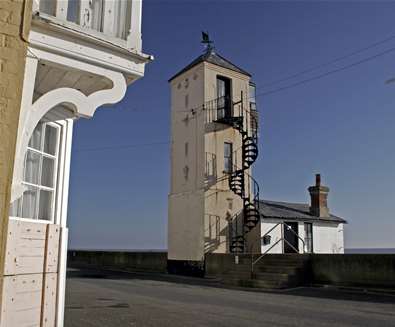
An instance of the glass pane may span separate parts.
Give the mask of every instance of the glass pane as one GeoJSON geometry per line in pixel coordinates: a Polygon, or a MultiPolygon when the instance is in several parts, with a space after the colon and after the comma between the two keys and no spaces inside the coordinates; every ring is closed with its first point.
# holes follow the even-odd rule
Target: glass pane
{"type": "Polygon", "coordinates": [[[67,16],[67,20],[79,24],[80,0],[68,0],[68,7],[67,16]]]}
{"type": "Polygon", "coordinates": [[[41,156],[41,155],[30,150],[27,150],[27,152],[25,164],[25,172],[24,181],[34,184],[38,184],[39,171],[39,167],[41,156]]]}
{"type": "Polygon", "coordinates": [[[224,166],[224,171],[228,173],[232,172],[231,171],[231,164],[229,159],[225,159],[224,166]]]}
{"type": "Polygon", "coordinates": [[[34,130],[29,142],[29,147],[39,150],[41,150],[41,146],[42,130],[42,125],[43,124],[39,123],[34,130]]]}
{"type": "Polygon", "coordinates": [[[54,187],[54,171],[55,159],[44,156],[43,159],[41,177],[41,185],[43,186],[50,187],[54,187]]]}
{"type": "Polygon", "coordinates": [[[41,190],[40,192],[39,207],[39,212],[38,219],[47,220],[51,220],[52,218],[52,202],[53,192],[51,191],[47,191],[41,190]]]}
{"type": "Polygon", "coordinates": [[[217,79],[217,97],[220,98],[224,97],[225,95],[225,81],[221,79],[217,79]]]}
{"type": "Polygon", "coordinates": [[[27,218],[36,219],[36,209],[37,205],[38,189],[34,187],[29,186],[27,190],[25,191],[23,195],[22,206],[22,218],[27,218]]]}
{"type": "Polygon", "coordinates": [[[254,103],[256,102],[255,95],[256,97],[255,93],[256,93],[255,85],[250,84],[249,89],[249,98],[250,102],[254,103]]]}
{"type": "Polygon", "coordinates": [[[232,150],[232,144],[230,143],[224,143],[224,156],[229,158],[231,156],[232,150]]]}
{"type": "Polygon", "coordinates": [[[56,149],[58,133],[58,129],[55,127],[50,125],[46,125],[45,128],[44,150],[44,152],[52,155],[56,155],[56,149]]]}
{"type": "Polygon", "coordinates": [[[39,10],[49,15],[55,16],[56,12],[56,1],[50,0],[41,0],[39,4],[39,10]]]}

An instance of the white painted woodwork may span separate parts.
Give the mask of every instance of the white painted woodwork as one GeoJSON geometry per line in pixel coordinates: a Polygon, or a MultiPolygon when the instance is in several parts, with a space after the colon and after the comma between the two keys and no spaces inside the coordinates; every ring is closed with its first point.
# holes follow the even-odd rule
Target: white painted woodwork
{"type": "MultiPolygon", "coordinates": [[[[47,92],[40,97],[32,104],[33,96],[31,93],[29,98],[24,100],[24,104],[21,108],[21,116],[25,118],[22,122],[20,119],[20,125],[23,132],[18,133],[17,147],[11,198],[11,202],[20,197],[23,192],[23,188],[21,187],[23,176],[23,164],[26,151],[29,141],[34,129],[42,118],[51,110],[57,106],[66,103],[73,106],[76,117],[92,117],[97,108],[104,104],[113,104],[119,102],[125,95],[127,86],[125,78],[122,73],[88,64],[74,59],[66,58],[64,56],[37,49],[34,49],[35,53],[40,59],[55,63],[61,62],[66,66],[73,67],[73,69],[82,71],[87,75],[95,74],[112,81],[112,88],[99,90],[87,96],[80,91],[71,87],[63,88],[55,88],[47,92]]],[[[31,76],[26,77],[34,84],[35,78],[31,76]]],[[[58,77],[55,82],[59,82],[58,77]]]]}
{"type": "Polygon", "coordinates": [[[46,240],[45,251],[44,258],[45,256],[44,265],[44,273],[56,273],[58,270],[59,251],[60,233],[60,226],[52,224],[48,224],[47,227],[46,240]]]}
{"type": "Polygon", "coordinates": [[[69,0],[53,0],[49,1],[45,0],[35,0],[34,7],[34,11],[39,11],[41,16],[47,19],[52,19],[56,22],[74,29],[79,26],[87,33],[94,35],[101,35],[106,39],[110,38],[114,40],[114,43],[121,44],[126,48],[141,51],[141,27],[142,5],[142,0],[81,0],[72,3],[71,15],[68,18],[69,0]],[[122,43],[119,40],[127,41],[122,43]]]}
{"type": "Polygon", "coordinates": [[[93,29],[97,31],[102,32],[103,28],[103,14],[104,4],[104,0],[92,0],[92,20],[91,25],[93,29]]]}
{"type": "Polygon", "coordinates": [[[10,219],[9,224],[9,230],[7,240],[6,254],[5,275],[32,274],[46,272],[57,272],[58,266],[60,227],[57,225],[35,222],[25,221],[21,219],[10,219]]]}
{"type": "Polygon", "coordinates": [[[29,274],[25,275],[8,276],[4,277],[4,288],[2,296],[2,312],[0,318],[0,327],[40,327],[41,310],[43,283],[43,274],[29,274]]]}
{"type": "Polygon", "coordinates": [[[43,284],[42,304],[41,323],[41,327],[54,327],[56,320],[56,312],[57,290],[57,284],[58,274],[54,273],[44,273],[43,284]]]}
{"type": "Polygon", "coordinates": [[[50,67],[49,66],[44,64],[45,63],[40,63],[39,67],[38,67],[35,81],[35,85],[41,85],[43,80],[44,80],[49,73],[50,69],[50,67]]]}
{"type": "Polygon", "coordinates": [[[131,14],[130,29],[129,34],[127,38],[127,47],[130,49],[134,49],[138,51],[142,50],[141,24],[142,6],[142,1],[140,0],[133,0],[131,3],[131,14]]]}
{"type": "Polygon", "coordinates": [[[24,221],[14,219],[10,219],[9,224],[9,232],[7,236],[7,245],[6,250],[7,252],[5,270],[5,275],[29,274],[34,273],[42,273],[44,266],[45,247],[47,231],[47,224],[24,221]]]}
{"type": "Polygon", "coordinates": [[[87,28],[87,29],[91,28],[92,18],[93,12],[92,14],[91,0],[80,0],[80,8],[79,6],[80,11],[79,20],[80,24],[83,28],[87,28]]]}
{"type": "Polygon", "coordinates": [[[91,118],[99,106],[118,103],[124,96],[128,85],[144,76],[145,65],[152,57],[141,53],[141,1],[129,0],[121,3],[117,0],[82,0],[80,5],[77,1],[72,4],[67,0],[33,0],[33,17],[29,40],[29,50],[27,55],[18,132],[11,202],[19,198],[24,190],[23,182],[24,159],[29,141],[35,127],[41,121],[52,121],[61,126],[60,157],[55,197],[56,209],[53,222],[40,222],[11,217],[7,238],[4,286],[0,319],[0,327],[32,327],[36,326],[63,327],[66,274],[68,232],[67,227],[67,206],[73,120],[80,117],[91,118]],[[130,22],[132,14],[137,21],[130,22]],[[138,41],[134,40],[134,35],[139,35],[138,41]]]}
{"type": "Polygon", "coordinates": [[[69,1],[61,0],[56,0],[56,17],[62,20],[67,20],[68,2],[69,1]]]}
{"type": "Polygon", "coordinates": [[[70,167],[73,126],[73,120],[68,118],[65,122],[64,135],[64,145],[61,150],[63,155],[64,160],[62,161],[63,165],[61,177],[58,179],[61,181],[62,185],[58,194],[58,209],[59,207],[57,221],[61,225],[60,246],[59,264],[58,273],[58,284],[56,326],[59,327],[63,327],[64,319],[65,292],[66,284],[67,255],[68,241],[67,216],[67,210],[69,186],[70,167]]]}
{"type": "Polygon", "coordinates": [[[56,327],[63,327],[64,321],[64,315],[65,297],[66,281],[67,259],[68,234],[68,229],[64,226],[61,230],[61,235],[59,264],[58,281],[57,304],[58,302],[56,320],[56,327]]]}
{"type": "Polygon", "coordinates": [[[116,3],[117,2],[108,0],[104,2],[103,19],[103,33],[107,35],[115,35],[115,23],[116,19],[115,15],[116,11],[116,3]]]}

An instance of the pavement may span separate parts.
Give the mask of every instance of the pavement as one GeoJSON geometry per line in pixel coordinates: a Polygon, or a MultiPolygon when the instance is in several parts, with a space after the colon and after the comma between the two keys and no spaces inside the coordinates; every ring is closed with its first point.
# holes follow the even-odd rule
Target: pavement
{"type": "Polygon", "coordinates": [[[251,327],[260,326],[379,326],[395,326],[395,295],[391,294],[344,290],[329,288],[300,288],[283,291],[256,291],[245,289],[233,289],[221,287],[214,281],[195,278],[143,273],[123,273],[70,269],[68,273],[66,293],[65,327],[89,327],[93,326],[108,327],[128,326],[147,327],[164,327],[213,326],[218,327],[247,326],[251,327]]]}

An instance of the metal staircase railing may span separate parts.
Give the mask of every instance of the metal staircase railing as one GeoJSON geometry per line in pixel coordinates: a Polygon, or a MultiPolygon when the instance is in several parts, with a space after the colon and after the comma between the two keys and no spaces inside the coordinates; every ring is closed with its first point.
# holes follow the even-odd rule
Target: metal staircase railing
{"type": "Polygon", "coordinates": [[[306,248],[305,241],[290,227],[285,223],[284,222],[280,222],[275,225],[261,237],[263,239],[271,233],[279,226],[281,226],[281,237],[263,253],[255,260],[254,261],[253,256],[252,254],[251,265],[251,273],[253,274],[254,270],[254,266],[265,256],[279,243],[283,241],[289,245],[295,252],[295,253],[299,253],[299,250],[292,245],[289,241],[284,238],[283,233],[283,228],[286,228],[290,231],[302,242],[303,246],[303,253],[306,253],[306,248]]]}
{"type": "MultiPolygon", "coordinates": [[[[240,100],[236,103],[229,97],[222,97],[206,102],[203,108],[205,112],[206,123],[221,123],[232,127],[240,133],[242,138],[241,157],[242,161],[238,167],[236,165],[229,175],[229,188],[242,199],[243,203],[242,216],[242,228],[236,228],[232,233],[232,238],[230,242],[230,252],[235,253],[241,253],[246,251],[246,234],[254,228],[260,222],[259,201],[259,186],[249,173],[249,169],[256,160],[258,156],[258,115],[256,110],[251,110],[245,103],[242,91],[241,93],[240,100]]],[[[240,224],[236,222],[236,227],[240,224]]]]}

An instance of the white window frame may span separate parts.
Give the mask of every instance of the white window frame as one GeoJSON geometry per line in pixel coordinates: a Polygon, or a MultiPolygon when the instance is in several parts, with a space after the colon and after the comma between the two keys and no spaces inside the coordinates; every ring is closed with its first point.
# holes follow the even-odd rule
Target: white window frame
{"type": "MultiPolygon", "coordinates": [[[[42,164],[43,160],[40,161],[38,172],[38,176],[40,177],[40,183],[36,184],[30,183],[25,181],[25,176],[22,185],[33,187],[38,189],[38,195],[36,201],[36,205],[35,212],[34,216],[38,218],[25,218],[17,216],[10,217],[22,221],[36,222],[48,224],[56,223],[56,209],[58,201],[57,199],[58,187],[59,164],[61,152],[61,149],[60,149],[63,130],[63,125],[53,122],[49,122],[41,121],[42,125],[42,134],[41,139],[40,150],[28,146],[27,150],[40,155],[41,156],[50,158],[54,160],[53,188],[41,185],[42,164]],[[39,215],[40,193],[41,190],[53,192],[51,200],[51,206],[50,219],[40,219],[39,215]],[[55,155],[47,154],[49,153],[44,152],[45,132],[47,125],[54,127],[57,131],[57,136],[55,148],[56,150],[55,155]]],[[[18,201],[18,213],[22,213],[23,199],[23,195],[18,201]]],[[[24,175],[25,175],[26,163],[27,151],[25,157],[24,175]]]]}

